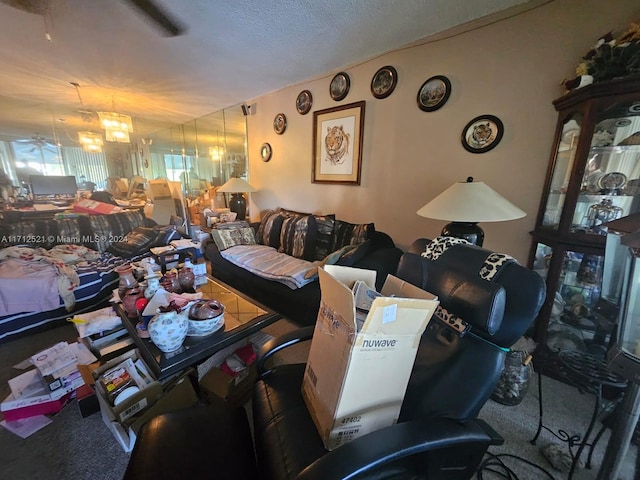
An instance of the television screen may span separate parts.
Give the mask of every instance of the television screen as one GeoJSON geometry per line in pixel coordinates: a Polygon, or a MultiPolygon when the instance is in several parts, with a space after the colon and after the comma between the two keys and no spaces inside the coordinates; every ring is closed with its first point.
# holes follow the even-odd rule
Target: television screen
{"type": "Polygon", "coordinates": [[[33,196],[34,200],[71,200],[75,198],[77,190],[76,180],[75,176],[60,176],[38,175],[30,175],[31,192],[33,196]]]}

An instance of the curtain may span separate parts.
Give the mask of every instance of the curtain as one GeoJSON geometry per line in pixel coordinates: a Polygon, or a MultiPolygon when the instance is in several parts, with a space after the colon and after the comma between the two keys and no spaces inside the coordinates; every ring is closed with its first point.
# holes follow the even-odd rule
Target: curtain
{"type": "Polygon", "coordinates": [[[62,147],[63,164],[66,173],[70,175],[75,175],[78,183],[85,180],[95,183],[97,190],[105,190],[107,187],[107,182],[108,172],[104,153],[85,152],[81,147],[62,147]]]}

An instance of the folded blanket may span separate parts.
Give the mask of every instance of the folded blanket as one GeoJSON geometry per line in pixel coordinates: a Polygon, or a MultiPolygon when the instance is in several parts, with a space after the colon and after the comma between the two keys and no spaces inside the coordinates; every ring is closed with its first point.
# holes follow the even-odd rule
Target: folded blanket
{"type": "Polygon", "coordinates": [[[223,258],[240,267],[260,277],[282,283],[292,289],[299,288],[317,279],[317,264],[279,252],[275,248],[264,245],[236,245],[220,252],[223,258]]]}

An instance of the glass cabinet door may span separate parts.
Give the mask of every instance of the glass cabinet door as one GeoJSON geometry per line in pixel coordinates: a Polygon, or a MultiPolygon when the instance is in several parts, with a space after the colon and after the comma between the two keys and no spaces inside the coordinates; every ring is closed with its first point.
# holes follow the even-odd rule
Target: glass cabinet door
{"type": "Polygon", "coordinates": [[[576,154],[583,117],[581,114],[573,114],[563,125],[560,140],[556,151],[552,177],[542,222],[542,227],[550,227],[557,230],[565,200],[567,190],[576,154]]]}
{"type": "Polygon", "coordinates": [[[594,131],[589,148],[580,189],[571,225],[571,233],[583,233],[595,235],[606,235],[606,229],[602,227],[603,223],[637,212],[640,208],[638,200],[640,192],[640,102],[622,102],[608,105],[598,110],[596,118],[594,131]]]}
{"type": "Polygon", "coordinates": [[[560,248],[553,248],[543,243],[538,243],[533,268],[539,274],[546,280],[553,263],[559,262],[559,272],[556,291],[549,291],[548,295],[552,295],[552,305],[547,329],[546,346],[552,353],[564,350],[577,350],[594,354],[601,354],[605,351],[613,325],[609,321],[604,321],[600,313],[601,305],[601,293],[604,264],[604,256],[584,253],[560,248]]]}

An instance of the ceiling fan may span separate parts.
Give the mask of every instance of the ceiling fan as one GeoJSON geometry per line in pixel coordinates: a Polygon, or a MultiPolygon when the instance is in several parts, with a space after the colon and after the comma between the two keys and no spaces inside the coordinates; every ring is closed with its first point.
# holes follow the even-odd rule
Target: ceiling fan
{"type": "Polygon", "coordinates": [[[52,153],[57,153],[57,149],[56,145],[48,140],[37,133],[36,133],[29,138],[31,139],[20,139],[15,141],[15,143],[28,145],[32,145],[31,149],[24,153],[31,154],[37,152],[42,153],[43,150],[46,150],[52,153]]]}
{"type": "MultiPolygon", "coordinates": [[[[143,15],[153,23],[163,32],[165,36],[178,36],[186,32],[186,27],[173,17],[153,0],[122,0],[134,7],[143,15]]],[[[51,2],[54,0],[0,0],[3,3],[26,12],[43,16],[49,13],[51,2]]]]}

